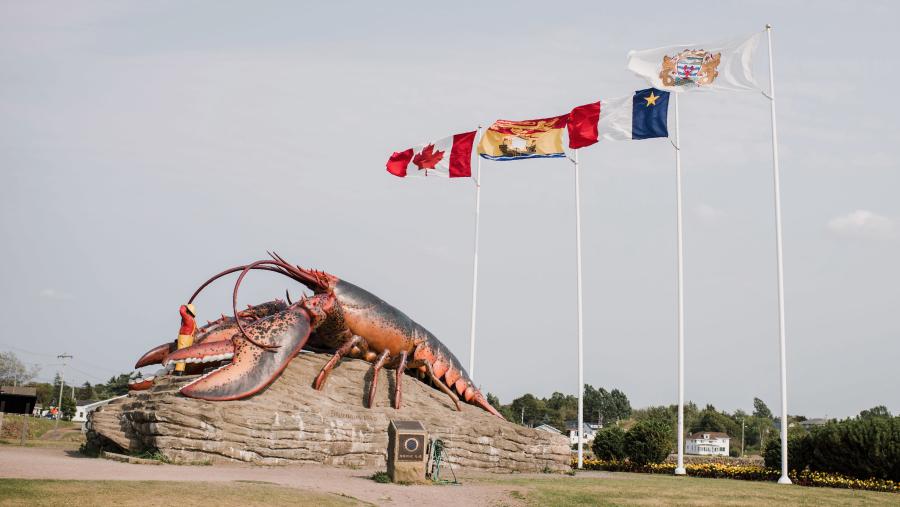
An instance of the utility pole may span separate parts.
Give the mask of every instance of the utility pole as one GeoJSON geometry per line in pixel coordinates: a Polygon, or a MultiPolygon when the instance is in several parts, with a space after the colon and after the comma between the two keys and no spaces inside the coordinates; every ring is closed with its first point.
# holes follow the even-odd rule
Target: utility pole
{"type": "Polygon", "coordinates": [[[743,417],[742,419],[741,448],[741,457],[744,457],[744,446],[745,422],[743,417]]]}
{"type": "Polygon", "coordinates": [[[54,429],[58,428],[58,424],[60,419],[62,415],[62,400],[64,384],[64,376],[65,368],[67,364],[67,360],[74,358],[71,355],[64,353],[56,357],[63,360],[62,367],[62,371],[60,375],[60,381],[61,381],[57,416],[54,429]]]}
{"type": "Polygon", "coordinates": [[[521,410],[521,425],[525,426],[524,425],[524,404],[521,410]]]}

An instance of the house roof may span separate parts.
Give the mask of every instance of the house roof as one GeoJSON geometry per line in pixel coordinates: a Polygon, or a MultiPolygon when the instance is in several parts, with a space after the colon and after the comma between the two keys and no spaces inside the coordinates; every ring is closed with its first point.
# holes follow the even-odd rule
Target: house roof
{"type": "Polygon", "coordinates": [[[561,432],[556,428],[552,426],[546,424],[542,424],[536,427],[535,428],[535,429],[548,432],[559,434],[561,434],[561,432]]]}
{"type": "Polygon", "coordinates": [[[24,387],[4,386],[0,386],[0,393],[8,395],[21,396],[36,396],[36,388],[32,387],[24,387]]]}
{"type": "Polygon", "coordinates": [[[128,395],[121,395],[117,396],[104,400],[87,400],[81,401],[77,403],[77,407],[90,408],[96,406],[105,404],[117,399],[124,397],[128,395]]]}
{"type": "Polygon", "coordinates": [[[704,435],[709,435],[709,439],[728,439],[732,438],[726,433],[722,432],[695,432],[687,436],[688,439],[705,439],[704,435]]]}
{"type": "MultiPolygon", "coordinates": [[[[583,424],[584,426],[583,431],[588,432],[592,431],[596,431],[600,427],[595,423],[584,422],[583,424]]],[[[566,429],[572,431],[577,430],[577,421],[566,421],[566,429]]]]}

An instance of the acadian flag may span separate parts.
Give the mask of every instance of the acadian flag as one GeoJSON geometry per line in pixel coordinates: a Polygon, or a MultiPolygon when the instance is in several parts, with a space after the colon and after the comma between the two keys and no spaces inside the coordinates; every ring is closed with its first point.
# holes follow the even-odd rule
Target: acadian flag
{"type": "Polygon", "coordinates": [[[566,125],[568,114],[556,117],[533,120],[518,121],[498,120],[485,131],[478,146],[478,153],[481,157],[493,160],[517,160],[531,158],[552,158],[565,156],[562,140],[562,132],[566,125]]]}
{"type": "Polygon", "coordinates": [[[576,107],[570,112],[567,124],[569,136],[569,148],[576,149],[592,145],[601,139],[612,140],[636,140],[668,136],[667,117],[669,93],[653,88],[636,91],[633,95],[601,101],[576,107]]]}
{"type": "Polygon", "coordinates": [[[752,60],[762,32],[750,36],[718,43],[680,45],[644,50],[631,50],[628,55],[627,68],[648,81],[651,86],[663,90],[679,92],[697,90],[762,91],[751,73],[752,60]]]}
{"type": "Polygon", "coordinates": [[[389,159],[386,166],[388,172],[399,177],[415,176],[462,177],[471,177],[471,154],[477,130],[444,138],[430,143],[422,144],[401,152],[395,152],[389,159]],[[410,164],[415,165],[415,171],[410,171],[410,164]]]}

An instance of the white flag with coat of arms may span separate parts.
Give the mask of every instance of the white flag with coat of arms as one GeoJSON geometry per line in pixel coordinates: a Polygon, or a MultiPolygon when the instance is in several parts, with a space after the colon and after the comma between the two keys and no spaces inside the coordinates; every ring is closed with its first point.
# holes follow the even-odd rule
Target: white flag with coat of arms
{"type": "Polygon", "coordinates": [[[627,68],[645,79],[655,88],[672,92],[680,92],[697,90],[750,91],[762,91],[752,75],[752,60],[762,32],[747,37],[711,44],[685,44],[645,50],[633,50],[628,53],[627,68]]]}

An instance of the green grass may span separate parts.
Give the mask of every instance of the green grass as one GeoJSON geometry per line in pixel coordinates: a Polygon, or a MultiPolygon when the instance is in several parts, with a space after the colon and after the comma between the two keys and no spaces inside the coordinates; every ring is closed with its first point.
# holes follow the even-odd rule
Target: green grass
{"type": "Polygon", "coordinates": [[[275,485],[243,481],[239,484],[235,483],[139,481],[73,481],[0,479],[0,506],[56,506],[61,505],[94,507],[98,505],[109,505],[143,507],[164,507],[198,505],[212,505],[224,507],[246,507],[282,505],[337,507],[363,504],[351,498],[307,491],[275,485]]]}
{"type": "MultiPolygon", "coordinates": [[[[2,430],[0,430],[0,439],[4,439],[8,441],[16,441],[20,438],[23,420],[26,416],[18,414],[5,414],[3,422],[2,430]]],[[[42,418],[28,417],[28,433],[27,440],[34,440],[39,439],[56,427],[56,421],[42,418]]],[[[76,428],[80,428],[80,423],[76,423],[60,420],[58,428],[61,430],[67,430],[76,428]]]]}
{"type": "Polygon", "coordinates": [[[643,505],[654,506],[675,505],[771,505],[838,506],[900,505],[900,495],[893,493],[885,493],[839,489],[779,485],[774,483],[623,473],[610,473],[591,477],[581,474],[575,477],[489,479],[485,481],[516,487],[509,492],[511,502],[523,502],[528,505],[581,506],[643,505]]]}
{"type": "MultiPolygon", "coordinates": [[[[80,448],[81,441],[75,441],[61,440],[57,441],[53,440],[26,440],[24,447],[52,448],[57,449],[76,450],[80,448]]],[[[0,445],[20,446],[21,444],[19,439],[0,439],[0,445]]]]}
{"type": "Polygon", "coordinates": [[[370,476],[370,479],[376,482],[381,483],[390,483],[391,481],[390,477],[387,472],[379,471],[370,476]]]}

